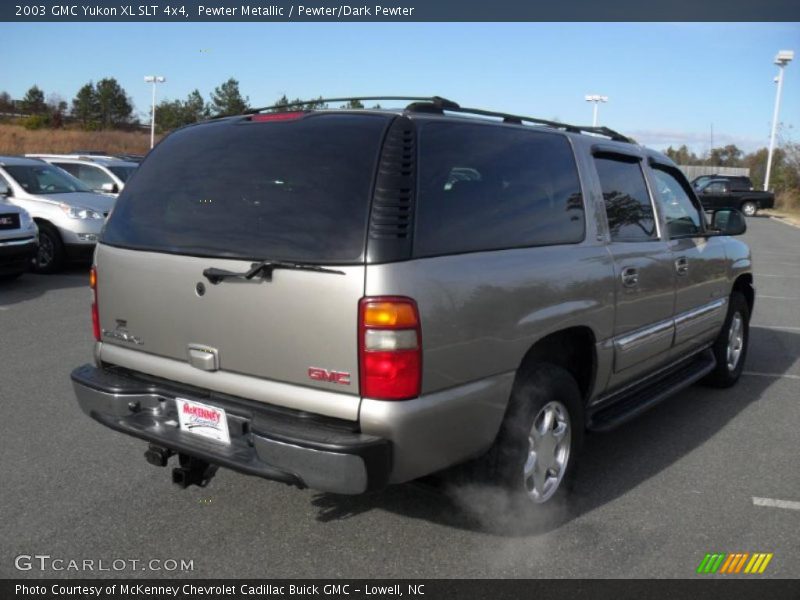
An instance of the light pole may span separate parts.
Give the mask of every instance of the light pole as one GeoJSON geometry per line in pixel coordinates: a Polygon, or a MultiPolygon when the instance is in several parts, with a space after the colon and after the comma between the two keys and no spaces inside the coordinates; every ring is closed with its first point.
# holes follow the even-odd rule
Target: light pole
{"type": "Polygon", "coordinates": [[[166,78],[162,76],[149,75],[144,77],[144,82],[152,84],[152,101],[151,124],[151,150],[154,145],[155,114],[155,110],[156,104],[155,105],[156,93],[156,84],[166,82],[166,78]]]}
{"type": "Polygon", "coordinates": [[[597,126],[598,116],[598,106],[600,102],[604,103],[608,102],[608,97],[600,95],[585,95],[585,101],[593,103],[593,119],[592,126],[595,127],[597,126]]]}
{"type": "Polygon", "coordinates": [[[779,72],[776,79],[777,83],[777,89],[769,147],[764,185],[764,191],[768,191],[770,179],[776,132],[778,121],[783,80],[784,68],[794,57],[794,51],[788,50],[780,50],[775,58],[774,63],[779,66],[779,72]]]}

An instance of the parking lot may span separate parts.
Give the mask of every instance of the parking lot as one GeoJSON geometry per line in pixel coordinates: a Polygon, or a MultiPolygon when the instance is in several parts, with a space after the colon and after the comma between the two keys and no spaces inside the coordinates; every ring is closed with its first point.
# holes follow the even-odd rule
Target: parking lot
{"type": "Polygon", "coordinates": [[[18,571],[13,558],[21,554],[44,554],[68,560],[192,560],[192,571],[119,570],[96,575],[295,578],[310,577],[692,577],[706,552],[763,552],[775,554],[763,577],[796,577],[800,572],[800,433],[800,229],[765,218],[750,218],[745,239],[753,248],[757,297],[745,374],[737,386],[727,391],[693,387],[610,434],[589,435],[576,485],[576,498],[556,527],[498,529],[504,501],[483,490],[468,486],[454,489],[438,479],[394,487],[362,497],[345,497],[295,489],[221,469],[208,487],[180,490],[170,482],[169,471],[148,465],[143,458],[144,443],[108,430],[83,415],[75,402],[69,379],[71,368],[91,360],[92,339],[86,269],[74,269],[52,276],[28,275],[0,286],[0,466],[0,577],[93,576],[88,572],[42,570],[18,571]]]}

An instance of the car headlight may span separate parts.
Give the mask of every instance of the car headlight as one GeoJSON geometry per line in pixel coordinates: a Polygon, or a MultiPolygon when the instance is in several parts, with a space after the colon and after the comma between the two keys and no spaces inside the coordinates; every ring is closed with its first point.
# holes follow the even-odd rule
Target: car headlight
{"type": "Polygon", "coordinates": [[[60,207],[68,217],[76,219],[104,219],[103,214],[88,208],[72,206],[61,204],[60,207]]]}
{"type": "Polygon", "coordinates": [[[20,229],[30,229],[34,227],[34,222],[29,213],[23,211],[20,215],[20,229]]]}

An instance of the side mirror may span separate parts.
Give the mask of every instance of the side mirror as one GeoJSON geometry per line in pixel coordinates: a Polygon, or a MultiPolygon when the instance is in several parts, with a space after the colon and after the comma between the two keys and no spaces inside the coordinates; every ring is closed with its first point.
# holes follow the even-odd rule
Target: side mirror
{"type": "Polygon", "coordinates": [[[5,181],[0,180],[0,197],[2,197],[13,196],[12,191],[5,181]]]}
{"type": "Polygon", "coordinates": [[[103,192],[112,193],[116,193],[118,192],[118,188],[116,184],[111,182],[107,182],[107,183],[102,184],[101,189],[103,192]]]}
{"type": "Polygon", "coordinates": [[[726,208],[717,210],[713,213],[710,226],[712,230],[716,230],[721,235],[735,236],[744,234],[746,231],[746,221],[744,216],[739,210],[731,208],[726,208]]]}

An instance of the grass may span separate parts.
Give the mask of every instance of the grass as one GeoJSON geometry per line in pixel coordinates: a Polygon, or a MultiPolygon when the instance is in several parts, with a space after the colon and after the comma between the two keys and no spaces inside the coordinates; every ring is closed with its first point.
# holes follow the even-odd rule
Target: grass
{"type": "Polygon", "coordinates": [[[771,215],[787,221],[795,225],[800,226],[800,190],[790,189],[778,193],[776,196],[775,208],[770,210],[765,210],[765,214],[771,215]]]}
{"type": "Polygon", "coordinates": [[[78,150],[99,150],[112,154],[121,153],[144,154],[150,149],[150,137],[148,132],[138,131],[85,131],[77,129],[50,129],[28,130],[21,126],[10,124],[0,124],[0,154],[51,153],[69,153],[78,150]]]}

